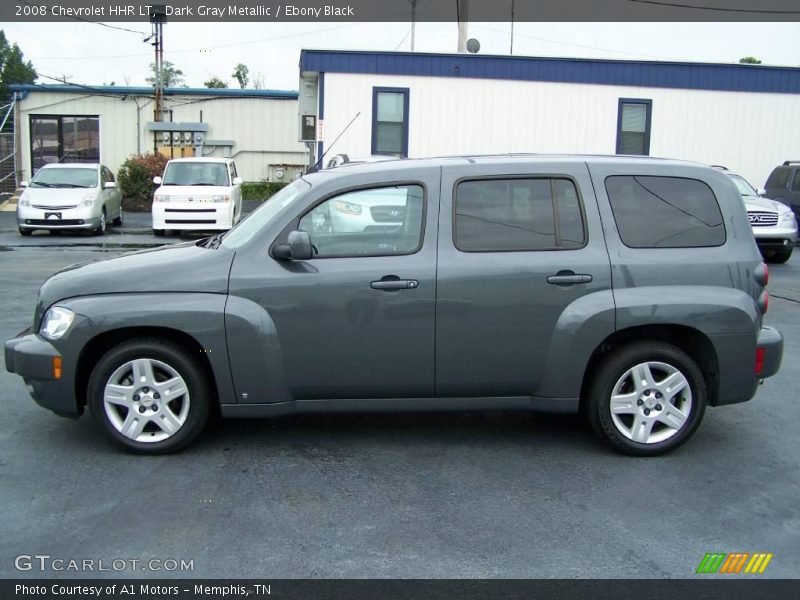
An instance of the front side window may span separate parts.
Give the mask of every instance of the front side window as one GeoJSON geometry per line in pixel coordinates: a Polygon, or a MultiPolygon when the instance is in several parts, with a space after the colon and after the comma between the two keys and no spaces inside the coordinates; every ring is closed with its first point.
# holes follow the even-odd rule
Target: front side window
{"type": "Polygon", "coordinates": [[[738,190],[741,195],[748,196],[758,196],[757,192],[743,177],[736,175],[730,175],[730,177],[736,185],[738,190]]]}
{"type": "Polygon", "coordinates": [[[672,177],[626,175],[606,177],[605,186],[620,236],[625,245],[634,248],[672,248],[721,246],[727,238],[722,217],[716,198],[708,185],[698,180],[672,177]]]}
{"type": "Polygon", "coordinates": [[[162,184],[168,186],[230,186],[230,181],[226,163],[181,161],[168,163],[162,184]]]}
{"type": "Polygon", "coordinates": [[[790,169],[779,167],[772,172],[767,181],[765,187],[772,188],[786,188],[789,179],[790,169]]]}
{"type": "Polygon", "coordinates": [[[424,207],[424,189],[419,185],[398,185],[351,191],[326,200],[304,215],[300,220],[299,229],[309,233],[317,250],[317,257],[383,256],[415,253],[422,244],[424,207]]]}
{"type": "Polygon", "coordinates": [[[796,170],[794,174],[793,184],[792,185],[791,190],[795,192],[800,192],[800,170],[796,170]]]}
{"type": "Polygon", "coordinates": [[[575,184],[567,178],[517,178],[464,181],[457,185],[455,200],[455,220],[454,243],[459,250],[469,252],[525,251],[580,248],[585,244],[586,238],[581,206],[575,184]]]}
{"type": "Polygon", "coordinates": [[[404,157],[408,156],[408,122],[409,90],[405,88],[373,88],[372,154],[391,155],[404,157]]]}
{"type": "Polygon", "coordinates": [[[98,185],[96,168],[77,168],[53,167],[40,170],[30,183],[30,187],[53,188],[93,188],[98,185]]]}
{"type": "Polygon", "coordinates": [[[650,137],[652,101],[645,99],[620,99],[618,109],[617,141],[616,154],[635,155],[649,155],[650,147],[650,137]]]}

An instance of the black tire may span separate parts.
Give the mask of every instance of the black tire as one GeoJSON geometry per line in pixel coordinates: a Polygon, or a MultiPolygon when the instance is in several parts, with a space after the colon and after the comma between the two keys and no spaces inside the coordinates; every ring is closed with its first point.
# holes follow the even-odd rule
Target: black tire
{"type": "Polygon", "coordinates": [[[165,234],[165,230],[157,229],[153,229],[153,235],[157,237],[163,237],[165,234]]]}
{"type": "MultiPolygon", "coordinates": [[[[185,447],[199,436],[207,422],[213,398],[211,379],[198,358],[179,344],[159,338],[141,338],[123,342],[105,353],[93,370],[87,386],[87,406],[95,421],[109,438],[127,451],[139,454],[165,454],[175,452],[185,447]],[[167,438],[159,441],[137,441],[122,434],[112,422],[105,409],[104,396],[105,388],[113,374],[125,364],[136,359],[150,359],[168,365],[184,380],[188,394],[188,408],[184,423],[167,438]]],[[[162,404],[174,406],[187,401],[187,396],[180,394],[169,402],[159,399],[162,404]]],[[[142,435],[149,433],[154,436],[162,430],[151,421],[142,435]]]]}
{"type": "Polygon", "coordinates": [[[19,231],[20,235],[25,236],[31,236],[33,232],[33,230],[29,229],[25,229],[19,228],[19,231]]]}
{"type": "MultiPolygon", "coordinates": [[[[675,346],[659,341],[644,341],[630,344],[613,351],[603,359],[595,371],[589,387],[589,397],[585,399],[587,416],[594,431],[607,443],[622,453],[634,456],[655,456],[671,451],[687,441],[694,433],[702,420],[707,402],[706,384],[702,372],[694,361],[684,352],[675,346]],[[647,402],[661,402],[650,409],[644,403],[640,408],[638,399],[631,406],[632,412],[641,410],[640,419],[653,422],[652,430],[655,440],[645,443],[635,441],[623,433],[615,423],[610,406],[615,387],[629,369],[646,362],[662,363],[680,372],[688,383],[688,388],[691,392],[691,404],[686,403],[688,395],[683,391],[676,393],[674,401],[669,401],[670,406],[677,407],[680,402],[684,408],[691,406],[680,428],[669,427],[652,415],[667,415],[666,402],[661,395],[662,400],[649,399],[654,390],[647,390],[647,402]],[[658,441],[659,434],[670,437],[658,441]],[[643,416],[646,408],[649,416],[643,416]]],[[[630,420],[630,433],[634,430],[635,414],[619,414],[617,419],[625,429],[627,420],[630,420]]],[[[634,393],[629,387],[624,393],[634,393]]],[[[653,380],[659,381],[653,372],[653,380]]],[[[628,385],[631,380],[622,385],[628,385]]]]}
{"type": "Polygon", "coordinates": [[[790,246],[776,250],[773,253],[770,257],[766,259],[768,263],[781,264],[786,263],[790,258],[793,252],[793,248],[790,244],[790,246]]]}

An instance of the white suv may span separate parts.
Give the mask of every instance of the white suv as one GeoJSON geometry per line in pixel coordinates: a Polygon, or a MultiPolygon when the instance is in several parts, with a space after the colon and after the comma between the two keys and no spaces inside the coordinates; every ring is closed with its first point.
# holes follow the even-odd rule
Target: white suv
{"type": "Polygon", "coordinates": [[[152,207],[153,231],[155,235],[161,235],[170,230],[198,230],[202,231],[217,230],[227,231],[240,220],[242,207],[241,190],[242,179],[237,175],[235,162],[231,159],[202,157],[173,159],[167,163],[163,177],[155,177],[153,181],[159,186],[154,195],[152,207]]]}

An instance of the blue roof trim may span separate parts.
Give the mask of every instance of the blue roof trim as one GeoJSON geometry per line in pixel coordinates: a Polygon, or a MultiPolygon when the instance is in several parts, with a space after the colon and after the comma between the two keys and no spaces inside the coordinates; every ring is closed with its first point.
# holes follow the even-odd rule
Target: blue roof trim
{"type": "MultiPolygon", "coordinates": [[[[71,84],[13,84],[8,86],[9,90],[26,93],[40,91],[60,93],[94,93],[112,95],[153,95],[155,90],[151,87],[110,86],[75,85],[71,84]]],[[[227,97],[253,97],[283,99],[298,99],[297,91],[215,88],[165,88],[164,96],[181,95],[227,97]]]]}
{"type": "Polygon", "coordinates": [[[687,89],[783,93],[800,94],[800,68],[734,64],[694,63],[502,56],[484,55],[311,50],[301,50],[300,71],[468,78],[516,80],[687,89]]]}

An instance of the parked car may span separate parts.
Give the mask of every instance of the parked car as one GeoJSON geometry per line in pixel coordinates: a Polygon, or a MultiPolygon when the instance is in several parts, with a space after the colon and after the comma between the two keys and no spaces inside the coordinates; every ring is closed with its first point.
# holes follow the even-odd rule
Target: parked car
{"type": "Polygon", "coordinates": [[[241,189],[242,179],[238,176],[235,163],[232,159],[203,157],[172,159],[167,163],[163,177],[155,177],[153,181],[159,186],[154,195],[152,209],[153,233],[160,236],[171,230],[227,231],[241,219],[242,204],[241,189]]]}
{"type": "Polygon", "coordinates": [[[733,181],[743,198],[755,239],[763,257],[769,262],[784,263],[790,259],[797,240],[798,228],[794,214],[787,204],[782,202],[761,197],[758,192],[746,179],[722,166],[716,166],[727,174],[733,181]]]}
{"type": "Polygon", "coordinates": [[[754,242],[741,197],[731,179],[716,169],[691,163],[635,157],[504,156],[396,161],[321,171],[294,181],[227,234],[65,269],[46,281],[38,293],[32,330],[5,343],[6,369],[23,376],[36,402],[60,415],[76,417],[87,409],[110,439],[134,453],[161,453],[179,450],[198,436],[213,409],[228,417],[269,417],[301,412],[496,410],[584,412],[601,439],[628,455],[657,455],[680,446],[697,430],[706,408],[751,400],[760,382],[778,372],[784,345],[780,332],[762,324],[768,305],[768,271],[754,242]],[[406,193],[396,228],[310,232],[315,209],[358,200],[367,189],[406,193]]]}
{"type": "Polygon", "coordinates": [[[123,221],[122,196],[116,185],[113,173],[104,165],[87,163],[51,163],[41,167],[30,182],[20,182],[24,189],[17,204],[17,222],[20,235],[30,235],[36,230],[59,232],[66,230],[92,230],[101,235],[105,233],[108,224],[121,225],[123,221]]]}
{"type": "Polygon", "coordinates": [[[787,160],[781,165],[775,167],[765,183],[765,197],[787,203],[792,209],[797,219],[800,219],[800,160],[787,160]]]}

